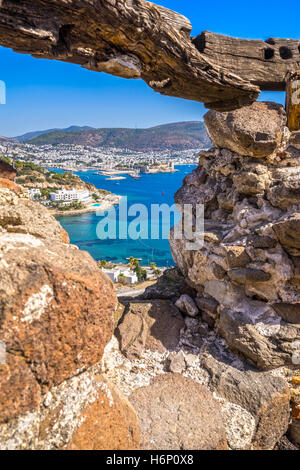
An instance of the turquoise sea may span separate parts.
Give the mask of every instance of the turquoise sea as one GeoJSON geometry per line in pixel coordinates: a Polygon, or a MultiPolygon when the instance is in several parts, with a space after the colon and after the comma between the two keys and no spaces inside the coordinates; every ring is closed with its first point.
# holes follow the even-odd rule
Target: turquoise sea
{"type": "MultiPolygon", "coordinates": [[[[162,239],[162,220],[151,220],[151,224],[158,225],[160,230],[160,239],[156,240],[147,239],[127,240],[116,239],[112,240],[99,240],[96,230],[99,222],[104,218],[97,213],[91,213],[75,216],[68,216],[56,217],[69,234],[71,242],[76,245],[82,250],[88,251],[95,260],[107,260],[115,262],[124,262],[131,256],[142,259],[142,264],[148,265],[153,261],[159,266],[171,266],[175,264],[170,251],[168,240],[162,239]]],[[[92,172],[75,172],[82,180],[92,183],[98,188],[104,189],[128,198],[128,207],[133,204],[143,204],[147,207],[149,215],[151,214],[151,204],[174,204],[174,195],[181,186],[184,177],[194,169],[195,165],[176,166],[179,171],[174,173],[165,173],[149,175],[143,175],[138,180],[128,177],[123,180],[107,181],[105,176],[96,175],[92,172]]],[[[171,221],[172,226],[179,218],[179,213],[171,221]]],[[[129,216],[128,223],[135,218],[129,216]]],[[[117,216],[120,211],[116,208],[117,216]]],[[[117,223],[117,236],[119,226],[117,223]]]]}

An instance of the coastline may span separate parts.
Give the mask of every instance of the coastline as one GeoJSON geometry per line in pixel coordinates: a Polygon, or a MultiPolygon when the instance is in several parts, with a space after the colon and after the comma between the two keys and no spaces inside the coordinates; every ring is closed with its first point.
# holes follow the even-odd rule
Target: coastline
{"type": "MultiPolygon", "coordinates": [[[[180,171],[179,169],[174,169],[154,168],[147,171],[149,172],[143,173],[135,173],[130,170],[124,170],[118,171],[112,170],[108,170],[102,171],[100,170],[96,173],[101,176],[107,176],[110,181],[126,179],[128,177],[136,178],[140,178],[143,175],[160,174],[165,173],[169,173],[171,174],[180,171]],[[127,175],[126,177],[120,175],[127,175]]],[[[76,171],[80,171],[82,170],[78,170],[76,171]]]]}
{"type": "Polygon", "coordinates": [[[105,201],[100,205],[102,206],[88,206],[82,209],[65,211],[53,210],[49,209],[49,210],[53,216],[73,216],[80,215],[88,213],[92,213],[100,211],[101,212],[109,210],[114,206],[120,205],[119,204],[122,198],[122,196],[116,196],[118,199],[118,201],[105,201]]]}

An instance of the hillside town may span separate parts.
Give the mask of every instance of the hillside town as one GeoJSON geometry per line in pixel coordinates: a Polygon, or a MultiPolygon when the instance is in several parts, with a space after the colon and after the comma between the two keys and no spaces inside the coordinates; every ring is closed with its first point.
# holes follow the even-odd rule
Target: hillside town
{"type": "Polygon", "coordinates": [[[39,146],[26,143],[21,143],[14,140],[2,140],[0,143],[0,154],[13,159],[17,159],[23,161],[30,161],[37,165],[40,165],[46,168],[59,168],[71,171],[84,171],[93,170],[109,176],[113,174],[127,173],[136,175],[140,173],[144,174],[148,174],[160,172],[174,172],[174,165],[197,164],[199,149],[193,149],[178,151],[169,150],[153,151],[135,151],[127,149],[92,147],[72,144],[44,145],[39,146]]]}

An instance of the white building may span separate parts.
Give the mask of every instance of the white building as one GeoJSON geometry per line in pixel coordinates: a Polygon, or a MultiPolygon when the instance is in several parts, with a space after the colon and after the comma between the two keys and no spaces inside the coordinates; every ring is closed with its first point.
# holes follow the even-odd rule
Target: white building
{"type": "Polygon", "coordinates": [[[129,284],[134,284],[138,282],[138,278],[136,273],[133,271],[129,269],[123,268],[125,269],[116,268],[112,269],[108,269],[102,268],[102,271],[113,281],[111,282],[117,283],[119,280],[120,273],[121,274],[125,277],[126,282],[129,284]]]}
{"type": "Polygon", "coordinates": [[[51,200],[54,202],[60,202],[58,201],[69,202],[81,202],[86,204],[90,202],[91,202],[92,199],[88,190],[77,190],[73,188],[72,190],[68,190],[64,189],[56,191],[57,192],[50,193],[51,200]]]}

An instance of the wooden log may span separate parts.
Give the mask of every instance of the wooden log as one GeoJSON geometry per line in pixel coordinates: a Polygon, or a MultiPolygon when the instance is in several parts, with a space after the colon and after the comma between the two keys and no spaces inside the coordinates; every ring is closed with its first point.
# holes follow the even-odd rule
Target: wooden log
{"type": "Polygon", "coordinates": [[[180,14],[143,0],[0,0],[0,45],[11,48],[17,52],[28,53],[38,58],[54,59],[77,64],[90,70],[109,73],[126,78],[141,78],[154,90],[162,94],[203,102],[209,107],[222,111],[234,109],[251,103],[256,100],[260,92],[258,87],[213,63],[198,51],[192,42],[190,21],[180,14]]]}
{"type": "Polygon", "coordinates": [[[300,69],[298,70],[289,72],[287,76],[286,83],[286,108],[288,120],[288,126],[291,131],[300,131],[300,69]]]}
{"type": "Polygon", "coordinates": [[[194,40],[190,35],[192,29],[190,21],[180,14],[143,0],[0,0],[0,45],[11,48],[17,52],[27,53],[39,58],[53,59],[78,64],[87,69],[99,72],[105,72],[125,78],[142,79],[155,91],[165,95],[203,102],[206,107],[221,111],[227,111],[251,104],[256,100],[261,90],[285,90],[285,77],[288,70],[300,68],[300,42],[287,39],[270,39],[266,42],[237,39],[205,32],[194,40]]]}
{"type": "Polygon", "coordinates": [[[286,86],[285,83],[287,72],[292,69],[300,68],[300,40],[284,39],[271,38],[265,41],[240,39],[221,35],[205,31],[193,41],[198,50],[211,61],[225,70],[230,71],[258,86],[261,90],[278,91],[285,91],[286,86]]]}

